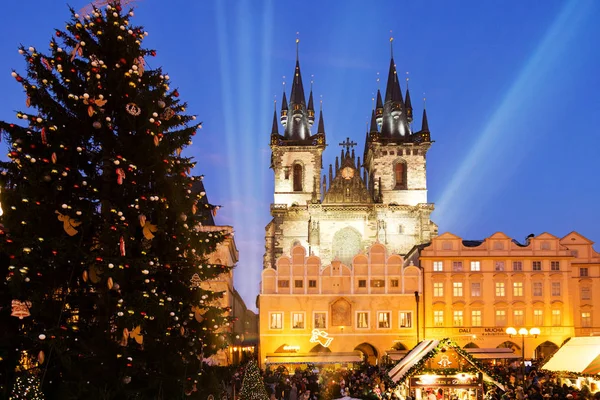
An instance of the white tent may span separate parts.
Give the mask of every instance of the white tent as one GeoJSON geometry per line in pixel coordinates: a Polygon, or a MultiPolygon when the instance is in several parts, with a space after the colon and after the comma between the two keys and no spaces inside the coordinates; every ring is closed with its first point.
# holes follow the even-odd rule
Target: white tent
{"type": "Polygon", "coordinates": [[[596,374],[600,373],[600,337],[594,336],[588,337],[576,337],[572,338],[565,344],[544,364],[542,368],[554,372],[568,372],[586,374],[596,374]]]}

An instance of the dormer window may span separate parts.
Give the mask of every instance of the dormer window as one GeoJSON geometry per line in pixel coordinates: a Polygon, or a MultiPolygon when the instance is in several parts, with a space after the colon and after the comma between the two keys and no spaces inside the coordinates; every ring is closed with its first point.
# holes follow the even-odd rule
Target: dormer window
{"type": "Polygon", "coordinates": [[[298,164],[295,164],[293,168],[293,189],[295,192],[299,192],[303,191],[302,177],[303,173],[302,169],[302,165],[298,164]]]}

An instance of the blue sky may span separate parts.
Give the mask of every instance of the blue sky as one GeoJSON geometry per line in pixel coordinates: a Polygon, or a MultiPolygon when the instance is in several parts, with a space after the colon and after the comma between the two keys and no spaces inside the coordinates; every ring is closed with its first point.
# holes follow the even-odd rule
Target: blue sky
{"type": "MultiPolygon", "coordinates": [[[[283,76],[291,77],[294,69],[296,31],[300,38],[300,62],[305,85],[313,78],[316,100],[322,96],[328,144],[323,164],[332,163],[339,151],[337,144],[347,137],[358,142],[360,154],[379,71],[384,85],[390,58],[389,37],[394,36],[394,56],[399,72],[410,72],[410,88],[416,115],[420,116],[425,92],[433,145],[428,155],[429,201],[437,204],[432,218],[443,232],[451,232],[468,239],[479,239],[500,231],[520,240],[530,233],[549,232],[560,237],[574,230],[594,241],[600,240],[599,210],[600,132],[600,26],[593,17],[600,14],[600,2],[594,0],[496,1],[321,1],[317,2],[138,0],[134,24],[143,25],[150,34],[144,44],[157,50],[157,57],[149,61],[151,67],[163,66],[193,113],[198,114],[205,126],[186,153],[198,159],[197,173],[203,173],[210,202],[223,205],[216,222],[235,226],[240,259],[235,275],[236,286],[250,308],[254,308],[264,251],[264,227],[269,221],[273,186],[268,147],[274,99],[281,100],[283,76]]],[[[0,119],[15,120],[13,111],[24,107],[25,98],[20,87],[10,75],[11,68],[24,72],[24,62],[17,52],[18,43],[45,49],[55,28],[63,27],[69,16],[67,5],[59,1],[23,0],[4,4],[0,24],[0,119]]],[[[87,1],[71,0],[69,4],[79,10],[87,1]]],[[[420,117],[414,128],[420,129],[420,117]]]]}

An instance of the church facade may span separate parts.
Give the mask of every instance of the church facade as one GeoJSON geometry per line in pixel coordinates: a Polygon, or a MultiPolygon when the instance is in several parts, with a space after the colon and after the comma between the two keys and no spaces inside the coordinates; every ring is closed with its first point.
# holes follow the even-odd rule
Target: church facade
{"type": "Polygon", "coordinates": [[[356,356],[355,348],[374,361],[395,345],[399,336],[410,337],[410,345],[414,344],[417,327],[413,319],[416,315],[415,295],[421,286],[421,272],[417,267],[405,268],[403,255],[419,244],[430,242],[437,234],[437,226],[429,219],[434,205],[427,202],[426,155],[432,143],[425,109],[420,132],[411,131],[413,112],[409,90],[402,92],[393,56],[390,61],[387,85],[383,97],[379,90],[361,156],[355,150],[356,142],[348,138],[340,144],[341,150],[334,164],[324,168],[322,158],[327,142],[322,104],[317,118],[311,89],[307,103],[298,58],[296,63],[289,101],[284,91],[280,112],[274,111],[270,143],[272,153],[271,164],[274,174],[274,201],[271,205],[272,221],[266,226],[264,264],[259,300],[260,363],[273,363],[285,356],[309,362],[322,358],[324,348],[333,353],[327,356],[332,360],[342,361],[356,356]],[[337,339],[326,345],[330,328],[337,339]],[[365,334],[375,337],[365,344],[365,334]]]}

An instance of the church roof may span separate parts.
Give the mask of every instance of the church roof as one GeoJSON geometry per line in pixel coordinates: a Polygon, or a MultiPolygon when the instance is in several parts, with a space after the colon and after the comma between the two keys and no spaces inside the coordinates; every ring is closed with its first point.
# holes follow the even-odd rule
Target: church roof
{"type": "Polygon", "coordinates": [[[322,204],[358,204],[373,203],[373,200],[365,184],[360,175],[360,171],[357,168],[355,158],[347,149],[337,170],[336,168],[336,175],[330,183],[329,188],[325,194],[322,204]]]}

